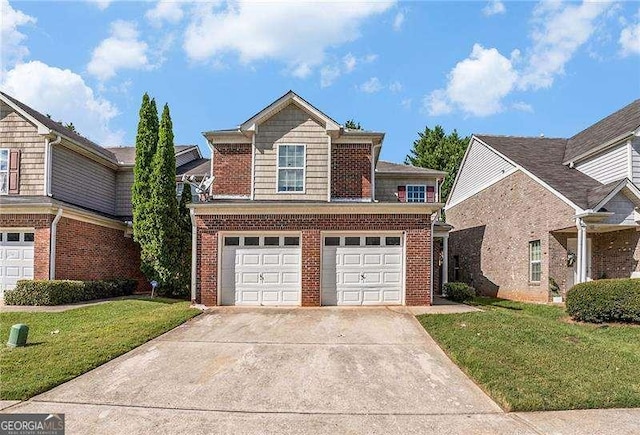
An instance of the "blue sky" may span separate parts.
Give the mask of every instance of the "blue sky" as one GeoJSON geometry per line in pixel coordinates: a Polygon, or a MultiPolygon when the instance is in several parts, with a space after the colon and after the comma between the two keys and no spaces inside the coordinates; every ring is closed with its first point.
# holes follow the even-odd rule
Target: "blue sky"
{"type": "Polygon", "coordinates": [[[437,124],[464,133],[564,136],[573,134],[640,96],[640,10],[637,3],[489,2],[269,2],[109,1],[61,2],[14,1],[0,0],[2,15],[2,60],[0,82],[1,89],[57,120],[74,123],[79,132],[105,146],[133,144],[141,94],[147,90],[161,104],[170,104],[176,144],[198,144],[208,154],[201,131],[235,127],[290,88],[341,123],[353,117],[367,129],[387,132],[382,158],[402,162],[418,132],[437,124]]]}

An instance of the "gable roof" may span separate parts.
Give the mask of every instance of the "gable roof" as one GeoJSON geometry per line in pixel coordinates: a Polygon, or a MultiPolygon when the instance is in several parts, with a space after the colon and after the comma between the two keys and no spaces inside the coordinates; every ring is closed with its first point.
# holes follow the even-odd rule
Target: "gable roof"
{"type": "Polygon", "coordinates": [[[180,166],[176,170],[176,175],[181,178],[183,175],[192,176],[207,176],[211,174],[211,160],[204,158],[199,158],[186,163],[180,166]]]}
{"type": "MultiPolygon", "coordinates": [[[[115,157],[119,164],[130,165],[135,164],[135,146],[117,146],[115,147],[106,147],[105,149],[111,152],[115,157]]],[[[191,149],[198,149],[197,145],[175,145],[175,153],[176,155],[191,149]]]]}
{"type": "MultiPolygon", "coordinates": [[[[42,126],[47,130],[55,132],[80,146],[101,156],[113,162],[117,162],[115,155],[111,152],[85,137],[80,135],[23,103],[7,94],[0,91],[0,99],[10,106],[19,111],[24,113],[34,121],[42,126]]],[[[39,133],[42,134],[41,130],[39,133]]]]}
{"type": "Polygon", "coordinates": [[[567,163],[596,150],[606,144],[617,139],[622,139],[634,133],[640,126],[640,99],[638,99],[580,132],[575,135],[568,140],[562,162],[567,163]]]}
{"type": "Polygon", "coordinates": [[[253,129],[257,125],[274,115],[284,108],[293,103],[313,116],[324,122],[326,130],[332,130],[336,131],[340,130],[340,124],[308,102],[291,90],[288,92],[251,117],[241,124],[239,130],[245,131],[253,129]]]}
{"type": "Polygon", "coordinates": [[[428,168],[415,167],[415,166],[379,160],[376,165],[376,173],[381,174],[395,174],[423,176],[446,176],[446,172],[428,168]]]}
{"type": "Polygon", "coordinates": [[[563,164],[564,152],[567,140],[559,138],[520,137],[506,136],[473,135],[478,139],[519,166],[537,177],[551,188],[582,209],[589,209],[588,194],[590,190],[600,187],[601,183],[582,173],[563,164]]]}

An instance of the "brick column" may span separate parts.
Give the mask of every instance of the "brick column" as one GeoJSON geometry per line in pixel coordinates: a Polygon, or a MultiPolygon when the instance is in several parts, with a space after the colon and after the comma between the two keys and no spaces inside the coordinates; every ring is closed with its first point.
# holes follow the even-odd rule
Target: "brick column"
{"type": "Polygon", "coordinates": [[[218,232],[205,232],[198,228],[197,263],[197,282],[196,301],[207,306],[214,306],[218,305],[217,297],[218,249],[218,232]]]}
{"type": "Polygon", "coordinates": [[[320,285],[321,263],[321,238],[319,230],[306,230],[302,232],[302,294],[302,306],[320,306],[320,298],[321,290],[320,285]]]}
{"type": "Polygon", "coordinates": [[[430,234],[430,229],[422,229],[408,230],[406,233],[406,280],[405,284],[406,292],[406,305],[431,305],[430,288],[430,265],[431,257],[430,234]]]}

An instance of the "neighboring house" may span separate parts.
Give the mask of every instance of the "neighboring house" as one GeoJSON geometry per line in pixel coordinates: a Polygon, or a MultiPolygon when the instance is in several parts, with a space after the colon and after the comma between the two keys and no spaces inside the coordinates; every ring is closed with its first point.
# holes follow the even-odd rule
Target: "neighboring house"
{"type": "MultiPolygon", "coordinates": [[[[98,279],[120,277],[136,278],[142,283],[144,279],[139,270],[139,249],[131,237],[131,186],[133,182],[133,163],[135,152],[133,147],[104,148],[70,130],[4,93],[0,93],[0,297],[4,289],[12,289],[18,279],[98,279]]],[[[176,147],[177,172],[191,174],[189,165],[202,159],[197,146],[176,147]]]]}
{"type": "MultiPolygon", "coordinates": [[[[379,161],[384,133],[346,129],[296,94],[290,91],[234,129],[204,132],[212,152],[211,172],[214,178],[208,201],[190,206],[194,228],[192,299],[208,306],[223,305],[429,305],[432,299],[432,244],[434,219],[440,208],[439,185],[446,173],[379,161]]],[[[446,237],[446,227],[439,226],[441,234],[446,237]]]]}
{"type": "Polygon", "coordinates": [[[445,207],[447,220],[455,229],[450,234],[450,260],[449,275],[451,279],[469,282],[485,294],[520,300],[548,301],[550,296],[549,279],[553,280],[563,294],[574,284],[594,279],[640,277],[640,216],[637,211],[640,204],[640,99],[632,103],[568,139],[477,135],[473,136],[445,207]]]}

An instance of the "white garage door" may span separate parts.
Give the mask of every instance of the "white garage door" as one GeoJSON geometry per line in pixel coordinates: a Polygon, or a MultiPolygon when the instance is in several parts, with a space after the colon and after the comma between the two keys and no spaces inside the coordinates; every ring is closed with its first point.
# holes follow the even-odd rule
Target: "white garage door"
{"type": "Polygon", "coordinates": [[[0,296],[2,296],[5,290],[15,288],[17,281],[23,279],[33,279],[34,263],[34,231],[19,231],[8,229],[0,229],[0,296]]]}
{"type": "Polygon", "coordinates": [[[223,242],[222,264],[221,271],[221,305],[300,305],[301,299],[301,263],[300,236],[225,236],[223,242]]]}
{"type": "Polygon", "coordinates": [[[322,301],[323,305],[395,305],[402,304],[403,274],[403,256],[402,237],[398,235],[381,236],[345,236],[325,237],[323,249],[322,301]]]}

